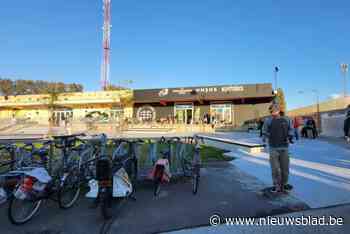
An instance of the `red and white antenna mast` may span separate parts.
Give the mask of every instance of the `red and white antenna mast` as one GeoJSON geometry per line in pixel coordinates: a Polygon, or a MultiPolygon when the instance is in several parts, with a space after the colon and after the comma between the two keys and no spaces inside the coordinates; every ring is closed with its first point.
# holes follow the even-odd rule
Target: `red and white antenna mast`
{"type": "Polygon", "coordinates": [[[103,28],[103,57],[101,69],[101,82],[102,90],[106,90],[104,89],[109,85],[110,61],[110,43],[111,23],[111,0],[103,0],[104,21],[103,28]]]}

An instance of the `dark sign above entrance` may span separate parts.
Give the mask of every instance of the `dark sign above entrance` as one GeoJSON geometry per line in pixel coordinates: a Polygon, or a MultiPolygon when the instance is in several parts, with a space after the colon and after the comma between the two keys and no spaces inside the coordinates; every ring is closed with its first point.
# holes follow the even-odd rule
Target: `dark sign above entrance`
{"type": "Polygon", "coordinates": [[[196,87],[172,88],[156,89],[134,90],[134,101],[137,103],[158,102],[163,101],[169,102],[184,101],[195,101],[201,99],[210,101],[221,100],[229,100],[241,98],[272,97],[272,88],[271,84],[255,84],[253,85],[226,85],[218,86],[196,87]]]}
{"type": "Polygon", "coordinates": [[[226,92],[224,93],[231,92],[243,92],[244,90],[244,86],[224,86],[222,87],[209,87],[191,88],[187,88],[173,89],[169,90],[169,88],[163,89],[160,90],[158,94],[159,97],[163,97],[168,96],[171,92],[175,94],[182,95],[190,94],[207,93],[211,93],[226,92]]]}

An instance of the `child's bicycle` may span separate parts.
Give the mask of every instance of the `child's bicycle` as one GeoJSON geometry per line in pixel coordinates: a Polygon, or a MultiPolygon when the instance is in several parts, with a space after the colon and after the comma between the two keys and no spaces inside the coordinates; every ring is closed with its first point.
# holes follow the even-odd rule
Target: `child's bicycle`
{"type": "Polygon", "coordinates": [[[160,192],[161,185],[169,182],[171,177],[174,176],[179,175],[187,177],[191,177],[192,187],[192,193],[197,194],[199,185],[200,177],[200,169],[201,165],[200,154],[200,149],[199,140],[203,139],[195,135],[196,136],[187,138],[183,141],[178,137],[173,137],[169,139],[165,139],[163,136],[159,141],[160,145],[165,144],[166,149],[161,150],[160,153],[161,158],[154,163],[154,167],[151,173],[151,178],[153,178],[154,184],[154,196],[158,196],[160,192]],[[178,165],[181,172],[177,171],[171,163],[175,161],[178,160],[179,164],[175,164],[175,168],[178,165]],[[194,149],[189,150],[189,144],[194,145],[194,149]],[[174,143],[175,145],[175,152],[171,150],[174,143]],[[172,168],[175,170],[174,174],[171,173],[170,168],[172,168]],[[174,161],[173,156],[177,157],[174,161]]]}
{"type": "Polygon", "coordinates": [[[157,142],[161,145],[165,145],[165,149],[160,150],[160,156],[161,156],[154,164],[153,170],[151,172],[150,176],[153,180],[154,190],[153,188],[154,194],[154,196],[158,196],[160,192],[161,186],[161,184],[170,182],[171,175],[172,176],[170,171],[171,153],[171,144],[175,142],[179,142],[181,139],[177,137],[172,137],[174,138],[167,139],[163,137],[157,142]]]}

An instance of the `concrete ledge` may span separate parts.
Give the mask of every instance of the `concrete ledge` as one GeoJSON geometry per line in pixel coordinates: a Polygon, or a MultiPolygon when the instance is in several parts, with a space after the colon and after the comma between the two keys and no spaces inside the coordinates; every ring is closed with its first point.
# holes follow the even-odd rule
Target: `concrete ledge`
{"type": "MultiPolygon", "coordinates": [[[[224,143],[230,145],[235,146],[233,147],[238,147],[246,151],[246,152],[255,154],[257,153],[261,153],[264,149],[266,145],[265,144],[261,144],[251,143],[239,141],[234,140],[225,138],[208,136],[204,135],[197,135],[207,141],[208,141],[224,143]]],[[[231,147],[227,146],[229,147],[225,147],[226,150],[231,150],[231,147]]]]}

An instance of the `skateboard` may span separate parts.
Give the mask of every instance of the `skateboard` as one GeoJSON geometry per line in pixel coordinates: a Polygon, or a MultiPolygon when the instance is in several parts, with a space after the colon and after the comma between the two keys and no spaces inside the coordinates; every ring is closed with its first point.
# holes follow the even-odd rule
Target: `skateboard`
{"type": "Polygon", "coordinates": [[[289,186],[290,189],[288,190],[286,190],[279,192],[274,193],[272,192],[271,191],[273,187],[272,186],[270,187],[265,188],[261,190],[262,195],[268,198],[273,198],[278,197],[284,195],[288,195],[293,188],[293,186],[289,184],[286,185],[289,186]]]}

